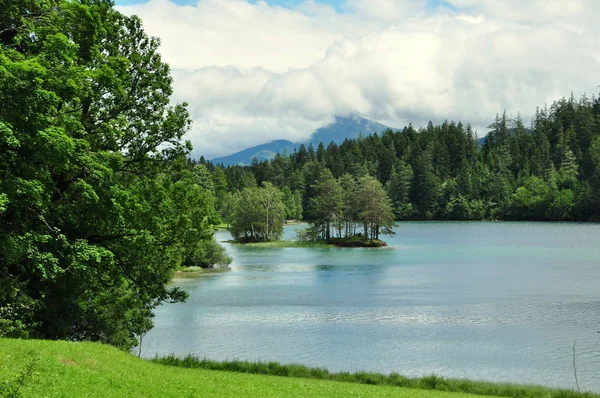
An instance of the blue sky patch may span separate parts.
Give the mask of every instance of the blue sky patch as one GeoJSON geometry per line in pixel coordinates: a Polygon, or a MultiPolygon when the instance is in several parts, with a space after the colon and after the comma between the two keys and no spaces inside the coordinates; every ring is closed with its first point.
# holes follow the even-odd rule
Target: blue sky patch
{"type": "MultiPolygon", "coordinates": [[[[293,8],[304,1],[302,0],[265,0],[269,4],[289,8],[293,8]]],[[[343,3],[345,3],[345,0],[315,0],[316,2],[329,5],[336,9],[340,13],[344,11],[343,3]]],[[[428,0],[428,8],[433,9],[440,7],[444,7],[455,10],[457,8],[446,1],[442,0],[428,0]]],[[[116,5],[127,5],[143,3],[147,2],[149,0],[115,0],[116,5]]],[[[169,0],[179,5],[193,5],[197,3],[197,0],[169,0]]],[[[259,0],[247,0],[251,3],[255,3],[259,0]]]]}

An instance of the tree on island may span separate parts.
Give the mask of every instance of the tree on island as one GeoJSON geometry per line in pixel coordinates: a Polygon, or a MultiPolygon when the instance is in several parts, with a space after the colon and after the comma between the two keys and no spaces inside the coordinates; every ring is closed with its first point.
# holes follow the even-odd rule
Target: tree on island
{"type": "Polygon", "coordinates": [[[357,180],[348,174],[343,175],[338,181],[328,169],[324,169],[316,183],[311,187],[315,196],[310,201],[311,218],[309,234],[313,239],[342,245],[347,244],[360,245],[360,239],[367,241],[378,241],[380,233],[393,234],[392,228],[394,224],[394,215],[390,198],[380,182],[376,178],[366,175],[357,180]],[[361,224],[363,231],[361,237],[357,232],[356,226],[361,224]]]}
{"type": "Polygon", "coordinates": [[[344,193],[342,188],[329,169],[324,169],[321,173],[316,183],[311,186],[314,196],[310,199],[309,206],[311,218],[311,224],[315,235],[322,240],[326,241],[331,240],[333,229],[338,228],[339,232],[339,222],[343,221],[344,197],[344,193]]]}
{"type": "Polygon", "coordinates": [[[358,179],[358,188],[356,192],[359,211],[358,215],[364,226],[364,235],[365,239],[378,240],[380,233],[389,234],[393,234],[392,228],[394,225],[394,214],[392,210],[392,203],[381,183],[375,178],[370,176],[366,176],[358,179]]]}
{"type": "Polygon", "coordinates": [[[283,232],[283,227],[285,220],[285,207],[283,201],[283,195],[275,186],[267,182],[261,187],[251,187],[245,188],[233,195],[234,200],[233,211],[233,216],[231,220],[231,233],[235,240],[242,243],[251,242],[265,242],[279,239],[283,232]]]}

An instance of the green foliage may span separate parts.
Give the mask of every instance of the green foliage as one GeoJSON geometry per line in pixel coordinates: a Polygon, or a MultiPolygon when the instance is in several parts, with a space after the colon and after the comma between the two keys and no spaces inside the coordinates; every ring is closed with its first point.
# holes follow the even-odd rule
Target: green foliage
{"type": "Polygon", "coordinates": [[[443,210],[443,217],[452,220],[483,220],[486,216],[484,203],[480,200],[470,200],[461,194],[457,196],[453,196],[446,205],[443,210]]]}
{"type": "Polygon", "coordinates": [[[344,191],[329,169],[324,169],[315,184],[311,186],[314,195],[310,199],[310,208],[311,224],[323,241],[331,238],[332,234],[332,229],[343,221],[344,191]]]}
{"type": "Polygon", "coordinates": [[[438,206],[441,192],[441,187],[440,178],[436,175],[430,151],[424,151],[416,159],[414,171],[414,182],[412,186],[412,194],[413,202],[418,210],[420,215],[425,219],[430,219],[434,218],[438,210],[438,206]]]}
{"type": "Polygon", "coordinates": [[[411,184],[414,177],[413,171],[410,165],[407,164],[401,159],[397,162],[397,166],[392,166],[389,179],[386,185],[387,192],[392,202],[397,219],[409,218],[412,214],[412,206],[410,206],[409,197],[411,189],[411,184]],[[407,209],[408,206],[411,210],[407,209]]]}
{"type": "Polygon", "coordinates": [[[512,219],[523,220],[541,220],[545,219],[545,215],[552,200],[551,192],[550,188],[541,177],[531,176],[525,180],[524,184],[517,189],[510,202],[507,216],[512,219]]]}
{"type": "Polygon", "coordinates": [[[216,167],[212,173],[212,177],[216,203],[216,208],[222,216],[223,214],[223,207],[225,204],[225,197],[227,194],[228,189],[228,185],[226,176],[225,172],[222,167],[216,167]]]}
{"type": "Polygon", "coordinates": [[[223,195],[219,206],[220,208],[220,215],[222,219],[226,224],[228,226],[233,222],[235,214],[237,203],[237,195],[230,192],[228,192],[223,195]]]}
{"type": "Polygon", "coordinates": [[[127,17],[114,10],[110,1],[40,1],[16,0],[0,10],[0,176],[0,335],[62,339],[103,341],[127,349],[136,343],[136,337],[151,328],[152,309],[163,302],[184,300],[185,295],[180,289],[165,287],[175,269],[185,261],[185,253],[191,253],[200,262],[202,242],[211,240],[211,225],[219,220],[214,207],[214,187],[210,173],[203,169],[188,170],[184,157],[192,147],[182,139],[191,122],[184,104],[171,105],[172,80],[168,66],[162,61],[158,52],[159,41],[145,34],[137,17],[127,17]]]}
{"type": "Polygon", "coordinates": [[[209,240],[199,240],[186,257],[183,265],[187,267],[218,268],[228,266],[232,261],[231,257],[229,257],[224,247],[217,243],[213,238],[209,240]]]}
{"type": "Polygon", "coordinates": [[[387,193],[376,178],[366,175],[357,180],[351,175],[347,173],[341,176],[339,180],[335,179],[329,169],[324,169],[315,184],[311,185],[311,189],[314,196],[310,198],[310,227],[300,237],[300,241],[322,241],[339,245],[368,246],[364,244],[355,244],[367,240],[378,240],[380,232],[390,234],[394,219],[391,202],[387,193]],[[359,224],[362,228],[363,234],[357,238],[359,224]]]}
{"type": "Polygon", "coordinates": [[[575,199],[575,195],[573,191],[569,189],[565,189],[557,192],[554,197],[553,201],[550,205],[546,213],[547,218],[553,220],[559,220],[559,221],[572,219],[572,214],[576,204],[575,199]]]}
{"type": "Polygon", "coordinates": [[[394,225],[394,215],[392,209],[392,203],[382,185],[378,180],[370,176],[364,176],[359,179],[356,192],[358,207],[358,219],[363,223],[364,229],[363,235],[365,239],[378,240],[381,231],[385,234],[393,234],[392,229],[394,225]]]}
{"type": "Polygon", "coordinates": [[[285,206],[283,202],[283,195],[277,188],[270,183],[266,182],[262,187],[248,187],[234,194],[233,216],[231,220],[231,233],[235,240],[239,242],[264,242],[279,239],[283,232],[283,227],[285,220],[285,206]]]}
{"type": "Polygon", "coordinates": [[[6,194],[0,194],[0,213],[6,211],[7,206],[9,202],[6,194]]]}
{"type": "Polygon", "coordinates": [[[302,199],[301,195],[299,191],[292,193],[291,189],[287,185],[282,190],[283,200],[282,198],[285,208],[285,216],[286,220],[302,220],[302,199]]]}

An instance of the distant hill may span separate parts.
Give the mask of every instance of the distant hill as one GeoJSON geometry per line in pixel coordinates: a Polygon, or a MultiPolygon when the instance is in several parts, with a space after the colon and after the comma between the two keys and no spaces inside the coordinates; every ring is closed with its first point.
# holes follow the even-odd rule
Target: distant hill
{"type": "Polygon", "coordinates": [[[222,163],[226,166],[231,165],[250,165],[254,157],[261,161],[266,160],[271,160],[276,154],[285,151],[290,153],[302,144],[308,145],[312,143],[315,148],[322,142],[326,146],[332,141],[339,145],[346,139],[358,138],[361,134],[365,136],[375,133],[380,133],[390,128],[389,127],[354,114],[344,117],[340,116],[336,116],[334,122],[315,130],[307,141],[295,143],[285,140],[276,140],[240,151],[228,156],[210,159],[214,164],[218,164],[222,163]]]}
{"type": "Polygon", "coordinates": [[[268,143],[245,149],[228,156],[218,158],[214,158],[211,160],[214,164],[218,164],[222,163],[226,166],[233,165],[249,165],[252,161],[253,158],[257,158],[259,161],[270,160],[275,157],[276,154],[284,151],[285,150],[290,154],[297,145],[290,141],[284,140],[276,140],[268,143]]]}
{"type": "Polygon", "coordinates": [[[389,127],[354,114],[349,116],[345,117],[336,116],[334,122],[326,126],[320,128],[316,130],[305,144],[312,143],[315,147],[322,142],[326,146],[332,141],[339,145],[346,139],[358,138],[361,134],[365,137],[374,133],[380,133],[390,128],[389,127]]]}

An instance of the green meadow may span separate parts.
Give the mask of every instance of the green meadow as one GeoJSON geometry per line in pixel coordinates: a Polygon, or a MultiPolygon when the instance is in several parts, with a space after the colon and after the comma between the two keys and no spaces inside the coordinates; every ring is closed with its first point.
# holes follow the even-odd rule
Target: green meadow
{"type": "MultiPolygon", "coordinates": [[[[386,376],[361,372],[332,374],[323,369],[312,369],[297,365],[282,365],[274,363],[219,362],[203,361],[190,357],[184,359],[166,358],[148,361],[107,345],[84,342],[78,343],[59,341],[0,339],[0,396],[13,397],[239,397],[407,397],[453,398],[481,396],[460,391],[479,391],[488,396],[495,394],[517,397],[562,397],[577,396],[575,392],[537,387],[519,386],[445,379],[433,376],[415,379],[410,379],[397,375],[386,376]]],[[[591,398],[598,395],[587,394],[591,398]]]]}

